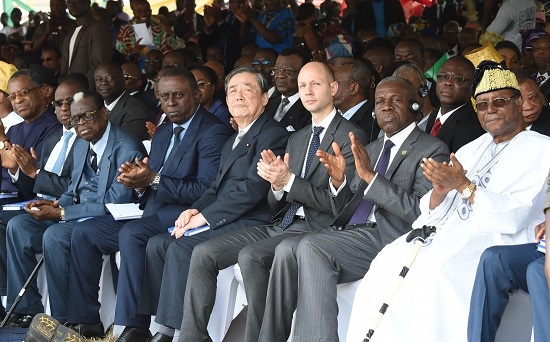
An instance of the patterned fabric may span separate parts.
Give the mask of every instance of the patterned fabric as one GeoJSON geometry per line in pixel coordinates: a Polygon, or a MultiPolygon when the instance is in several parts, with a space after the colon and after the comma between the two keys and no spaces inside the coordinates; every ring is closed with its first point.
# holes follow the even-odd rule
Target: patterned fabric
{"type": "MultiPolygon", "coordinates": [[[[157,49],[164,53],[185,46],[184,42],[174,37],[169,37],[166,31],[162,26],[160,20],[157,16],[152,16],[150,27],[153,40],[153,46],[144,48],[140,53],[140,57],[143,57],[150,49],[157,49]]],[[[133,47],[137,40],[133,27],[134,23],[135,22],[131,21],[127,24],[122,26],[118,35],[116,45],[116,49],[121,53],[127,56],[131,56],[133,47]]],[[[135,62],[137,58],[131,57],[131,61],[135,62]]]]}
{"type": "Polygon", "coordinates": [[[280,10],[269,12],[261,12],[258,16],[258,20],[264,24],[267,28],[275,33],[282,38],[282,42],[277,44],[272,44],[265,40],[252,26],[250,33],[253,40],[260,48],[274,48],[279,54],[284,48],[292,46],[294,35],[296,29],[294,17],[290,11],[285,8],[278,9],[280,10]]]}

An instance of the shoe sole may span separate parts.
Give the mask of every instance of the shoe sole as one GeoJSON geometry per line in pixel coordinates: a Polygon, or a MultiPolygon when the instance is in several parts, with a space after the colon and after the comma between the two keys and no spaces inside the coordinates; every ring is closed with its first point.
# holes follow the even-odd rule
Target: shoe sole
{"type": "Polygon", "coordinates": [[[85,342],[85,339],[75,331],[67,327],[62,325],[56,320],[50,316],[40,313],[34,317],[29,328],[25,342],[85,342]]]}

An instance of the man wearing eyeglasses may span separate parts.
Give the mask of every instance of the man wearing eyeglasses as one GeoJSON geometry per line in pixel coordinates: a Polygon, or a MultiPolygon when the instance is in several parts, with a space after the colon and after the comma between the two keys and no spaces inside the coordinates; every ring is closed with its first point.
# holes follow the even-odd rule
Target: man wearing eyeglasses
{"type": "Polygon", "coordinates": [[[271,97],[265,109],[264,114],[275,119],[277,121],[290,132],[297,131],[304,127],[311,122],[311,116],[302,103],[298,91],[298,75],[301,69],[310,59],[306,52],[299,48],[291,47],[283,50],[277,58],[276,62],[271,74],[275,85],[275,91],[271,97]]]}
{"type": "Polygon", "coordinates": [[[471,94],[472,80],[474,73],[474,65],[466,58],[459,56],[455,56],[446,61],[442,66],[436,78],[436,93],[441,105],[430,113],[426,127],[426,132],[440,139],[447,144],[451,152],[455,152],[464,145],[480,136],[485,132],[481,126],[475,112],[471,102],[471,94]]]}
{"type": "Polygon", "coordinates": [[[276,50],[269,48],[265,48],[258,50],[254,57],[254,61],[252,63],[252,67],[262,73],[268,82],[269,88],[268,94],[271,98],[275,90],[274,83],[274,78],[272,75],[272,70],[274,67],[279,54],[278,54],[276,50]]]}
{"type": "Polygon", "coordinates": [[[144,105],[147,107],[149,115],[149,120],[154,119],[159,110],[159,101],[156,99],[153,88],[146,89],[147,85],[146,79],[138,65],[134,63],[126,63],[121,66],[123,73],[124,82],[126,91],[132,96],[140,101],[144,105]]]}
{"type": "MultiPolygon", "coordinates": [[[[17,294],[36,264],[35,253],[44,253],[51,312],[52,316],[61,322],[66,322],[69,292],[69,264],[73,263],[71,259],[71,236],[73,231],[82,234],[98,230],[93,218],[109,215],[105,207],[105,203],[126,203],[131,201],[132,191],[117,181],[120,165],[142,158],[146,155],[143,144],[108,121],[107,112],[102,97],[94,91],[88,90],[74,94],[69,121],[74,127],[79,138],[74,143],[73,157],[74,161],[69,188],[61,196],[58,201],[41,200],[25,204],[25,211],[30,215],[19,215],[8,222],[7,244],[8,248],[8,303],[12,304],[17,294]]],[[[13,325],[22,326],[30,323],[34,315],[42,311],[41,297],[34,284],[26,293],[15,312],[13,325]]],[[[110,237],[106,234],[98,237],[100,242],[110,237]]]]}
{"type": "MultiPolygon", "coordinates": [[[[47,94],[40,75],[35,71],[28,69],[22,69],[13,74],[8,82],[7,97],[15,111],[24,121],[14,126],[5,134],[0,129],[0,157],[2,161],[2,183],[0,188],[2,192],[17,192],[18,190],[12,183],[9,173],[15,175],[20,169],[30,172],[36,168],[36,160],[40,158],[45,139],[60,127],[59,123],[52,108],[48,106],[47,94]],[[30,151],[31,147],[36,151],[35,156],[31,155],[30,151]]],[[[19,192],[15,197],[0,199],[0,204],[11,203],[30,199],[34,196],[19,192]]]]}

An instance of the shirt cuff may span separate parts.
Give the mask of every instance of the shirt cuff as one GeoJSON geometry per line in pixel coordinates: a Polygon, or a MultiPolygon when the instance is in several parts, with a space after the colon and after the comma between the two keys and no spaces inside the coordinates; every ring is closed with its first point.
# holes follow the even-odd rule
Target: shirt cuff
{"type": "Polygon", "coordinates": [[[344,178],[344,179],[341,185],[338,189],[335,189],[333,185],[332,186],[331,178],[329,178],[329,188],[331,193],[333,197],[336,197],[340,192],[346,184],[347,183],[347,179],[345,175],[344,178]]]}
{"type": "Polygon", "coordinates": [[[8,173],[12,181],[12,182],[16,182],[18,180],[19,176],[20,169],[18,168],[14,176],[8,169],[8,173]]]}

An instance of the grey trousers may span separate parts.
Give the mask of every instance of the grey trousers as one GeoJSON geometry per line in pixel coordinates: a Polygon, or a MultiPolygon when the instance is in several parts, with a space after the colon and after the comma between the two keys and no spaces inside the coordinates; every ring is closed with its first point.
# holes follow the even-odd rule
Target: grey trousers
{"type": "Polygon", "coordinates": [[[356,228],[352,230],[335,231],[319,234],[309,234],[298,242],[290,240],[278,246],[273,265],[259,341],[271,342],[286,341],[290,334],[293,313],[296,309],[296,317],[293,341],[298,342],[329,341],[338,341],[338,331],[337,318],[338,312],[336,284],[351,282],[361,279],[367,272],[373,259],[382,248],[379,234],[377,228],[356,228]]]}
{"type": "Polygon", "coordinates": [[[191,260],[184,302],[184,311],[179,341],[208,341],[207,325],[215,302],[217,276],[220,270],[228,267],[238,262],[242,273],[248,305],[248,310],[245,337],[245,341],[252,342],[257,342],[265,307],[265,302],[271,267],[277,246],[284,240],[290,238],[300,238],[310,231],[305,221],[295,221],[283,232],[280,227],[272,225],[265,225],[246,228],[214,238],[197,246],[193,252],[191,260]]]}

